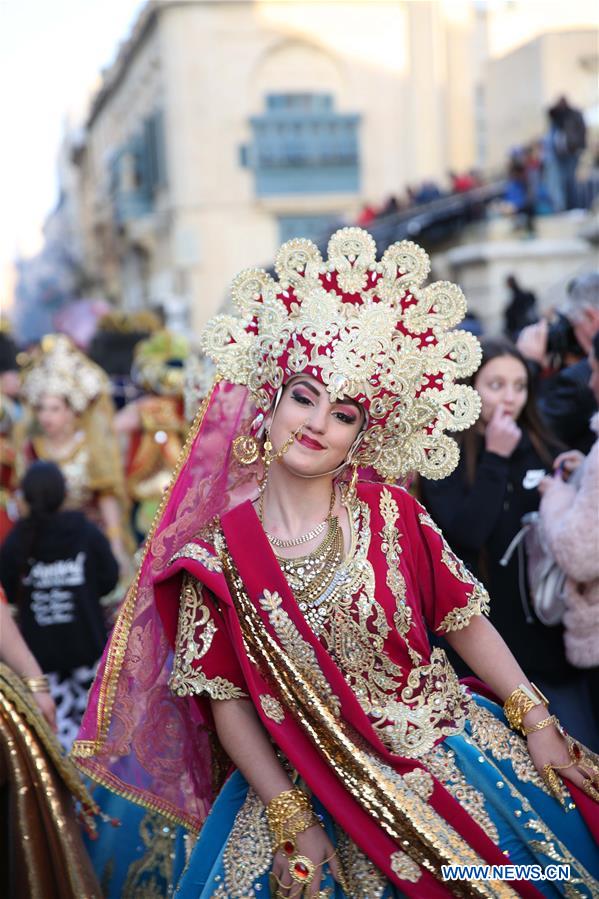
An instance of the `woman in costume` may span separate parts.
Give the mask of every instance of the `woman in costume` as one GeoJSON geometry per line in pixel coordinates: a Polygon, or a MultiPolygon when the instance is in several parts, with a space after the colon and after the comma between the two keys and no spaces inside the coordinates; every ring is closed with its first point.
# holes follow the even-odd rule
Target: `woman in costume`
{"type": "Polygon", "coordinates": [[[136,345],[132,370],[132,381],[147,393],[120,409],[115,418],[115,429],[128,440],[126,471],[127,490],[133,509],[133,526],[140,543],[145,539],[182,448],[188,425],[184,416],[184,364],[189,352],[187,339],[164,329],[136,345]]]}
{"type": "Polygon", "coordinates": [[[198,415],[133,588],[121,609],[74,751],[79,766],[106,786],[169,816],[201,834],[175,892],[181,898],[284,896],[391,897],[597,895],[599,863],[590,828],[596,824],[598,761],[566,736],[484,615],[487,594],[451,552],[425,510],[394,482],[414,471],[441,478],[457,465],[457,446],[443,431],[467,428],[480,411],[476,392],[453,382],[474,372],[481,356],[474,336],[453,329],[465,314],[462,291],[444,282],[421,288],[430,267],[425,252],[407,241],[390,247],[377,264],[373,239],[360,229],[343,229],[332,236],[326,263],[311,241],[294,240],[281,247],[276,263],[279,284],[261,270],[244,271],[234,282],[233,298],[240,316],[218,316],[204,330],[203,347],[220,375],[198,415]],[[508,861],[545,866],[558,860],[570,865],[570,882],[444,881],[443,864],[504,864],[508,861]],[[426,628],[447,635],[452,646],[488,684],[460,685],[442,650],[430,648],[426,628]],[[363,468],[372,480],[355,479],[363,468]]]}
{"type": "Polygon", "coordinates": [[[66,508],[81,510],[104,531],[119,562],[122,576],[126,578],[130,571],[133,546],[129,525],[122,464],[117,441],[112,429],[114,410],[110,396],[110,383],[104,372],[73,346],[65,335],[48,335],[42,339],[39,353],[23,376],[23,397],[28,406],[27,415],[18,426],[16,476],[19,481],[29,464],[37,459],[55,462],[62,470],[67,486],[66,508]]]}

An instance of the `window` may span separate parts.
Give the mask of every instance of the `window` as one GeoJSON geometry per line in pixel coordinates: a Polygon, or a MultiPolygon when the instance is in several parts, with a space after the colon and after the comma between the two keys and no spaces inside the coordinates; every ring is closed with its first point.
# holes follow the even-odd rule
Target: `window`
{"type": "Polygon", "coordinates": [[[359,158],[358,133],[360,118],[358,114],[342,114],[335,112],[333,98],[330,94],[295,93],[291,94],[270,94],[265,97],[265,114],[251,118],[252,140],[250,145],[241,149],[240,161],[255,172],[256,192],[258,196],[335,192],[356,193],[359,189],[359,158]]]}
{"type": "Polygon", "coordinates": [[[328,237],[333,229],[338,216],[334,214],[320,215],[305,215],[283,216],[279,217],[279,234],[280,244],[294,238],[307,238],[318,244],[324,237],[328,237]]]}
{"type": "Polygon", "coordinates": [[[166,173],[163,116],[161,112],[157,112],[144,121],[139,131],[117,150],[110,163],[110,180],[116,220],[120,223],[152,213],[156,191],[166,184],[166,173]]]}

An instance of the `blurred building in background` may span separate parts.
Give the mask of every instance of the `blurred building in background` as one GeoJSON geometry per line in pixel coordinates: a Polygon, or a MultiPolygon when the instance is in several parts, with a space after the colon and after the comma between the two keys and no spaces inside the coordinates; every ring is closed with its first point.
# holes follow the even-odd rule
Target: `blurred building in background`
{"type": "Polygon", "coordinates": [[[73,136],[60,201],[77,218],[77,259],[89,283],[126,309],[163,305],[171,323],[196,330],[225,300],[231,279],[243,266],[270,265],[279,242],[295,236],[316,238],[338,221],[352,222],[365,203],[378,203],[426,180],[442,184],[450,171],[497,170],[512,146],[542,135],[546,108],[562,93],[587,110],[596,102],[596,33],[588,1],[572,0],[565,12],[553,4],[495,0],[307,2],[295,0],[149,0],[104,77],[82,131],[73,136]]]}
{"type": "Polygon", "coordinates": [[[244,266],[270,263],[276,245],[293,236],[315,237],[333,221],[356,214],[365,197],[380,199],[408,182],[444,177],[448,169],[468,167],[474,160],[475,135],[472,120],[460,114],[474,92],[471,46],[472,12],[471,3],[338,3],[186,2],[148,3],[105,79],[90,111],[83,142],[76,149],[86,266],[127,309],[154,303],[189,310],[192,326],[198,326],[223,302],[230,279],[244,266]]]}

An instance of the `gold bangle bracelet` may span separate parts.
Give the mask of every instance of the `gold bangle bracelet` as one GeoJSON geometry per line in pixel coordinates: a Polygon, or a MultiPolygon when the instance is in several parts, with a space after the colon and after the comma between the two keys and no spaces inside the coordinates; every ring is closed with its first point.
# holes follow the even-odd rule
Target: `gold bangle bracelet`
{"type": "Polygon", "coordinates": [[[529,727],[523,725],[523,732],[524,736],[528,736],[530,734],[543,729],[549,726],[554,725],[557,727],[559,725],[559,721],[555,715],[550,715],[537,723],[529,727]]]}
{"type": "Polygon", "coordinates": [[[33,693],[49,693],[50,691],[48,679],[46,675],[39,675],[41,676],[22,677],[22,680],[26,687],[33,693]]]}
{"type": "Polygon", "coordinates": [[[533,684],[531,684],[532,689],[522,682],[512,692],[505,701],[503,707],[504,713],[511,728],[524,734],[525,727],[523,721],[525,715],[534,708],[540,705],[548,706],[548,701],[539,689],[533,684]]]}

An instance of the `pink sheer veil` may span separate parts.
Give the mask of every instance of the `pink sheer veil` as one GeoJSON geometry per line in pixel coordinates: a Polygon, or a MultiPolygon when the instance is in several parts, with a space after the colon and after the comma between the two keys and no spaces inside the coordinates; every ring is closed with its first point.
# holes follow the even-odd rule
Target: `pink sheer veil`
{"type": "Polygon", "coordinates": [[[241,466],[231,453],[234,437],[250,433],[258,411],[247,389],[218,379],[198,412],[142,558],[140,569],[122,606],[110,641],[102,658],[79,735],[72,752],[76,764],[92,778],[124,796],[196,831],[207,815],[214,797],[212,738],[199,706],[172,694],[167,684],[172,665],[172,652],[154,601],[153,582],[157,574],[167,566],[169,559],[213,519],[256,493],[259,461],[252,466],[241,466]]]}

